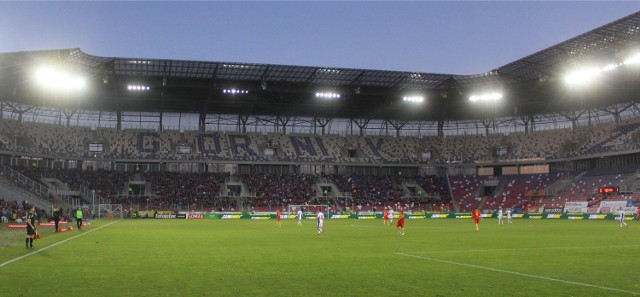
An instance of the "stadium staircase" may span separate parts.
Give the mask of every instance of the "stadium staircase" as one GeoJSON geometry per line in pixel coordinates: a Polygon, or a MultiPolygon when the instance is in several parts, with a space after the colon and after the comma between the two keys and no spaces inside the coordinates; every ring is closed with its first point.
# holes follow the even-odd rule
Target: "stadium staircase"
{"type": "Polygon", "coordinates": [[[415,183],[408,182],[404,182],[399,186],[403,192],[405,197],[413,198],[414,197],[419,198],[426,197],[427,195],[426,191],[419,185],[415,183]]]}
{"type": "Polygon", "coordinates": [[[568,179],[561,179],[547,187],[546,190],[548,196],[556,196],[563,190],[570,186],[573,182],[579,180],[575,178],[572,179],[570,178],[568,179]]]}
{"type": "Polygon", "coordinates": [[[574,177],[573,181],[577,181],[582,179],[584,177],[590,172],[586,171],[584,172],[583,172],[574,177]]]}
{"type": "Polygon", "coordinates": [[[235,202],[239,209],[247,209],[249,201],[257,197],[257,193],[253,192],[250,192],[247,186],[241,179],[234,177],[227,177],[224,182],[220,182],[221,186],[219,195],[216,196],[221,197],[225,197],[234,198],[235,202]]]}
{"type": "Polygon", "coordinates": [[[79,189],[70,189],[65,183],[58,179],[54,178],[50,178],[42,177],[40,180],[47,188],[54,201],[59,201],[65,205],[62,207],[78,206],[78,204],[91,205],[105,203],[108,201],[90,189],[83,186],[79,189]]]}
{"type": "Polygon", "coordinates": [[[83,197],[80,191],[71,189],[62,181],[56,178],[52,178],[42,177],[39,181],[49,189],[49,193],[55,200],[60,201],[64,201],[67,205],[76,205],[81,201],[83,205],[91,202],[87,200],[87,197],[83,197]]]}
{"type": "Polygon", "coordinates": [[[503,185],[499,179],[489,179],[482,182],[481,185],[474,194],[474,197],[481,197],[481,200],[478,202],[477,209],[482,210],[486,201],[491,195],[487,195],[482,195],[484,191],[484,187],[494,187],[493,193],[492,195],[495,196],[499,193],[503,193],[503,185]]]}
{"type": "Polygon", "coordinates": [[[477,209],[482,210],[486,201],[489,196],[481,196],[481,199],[479,203],[478,204],[477,209]]]}
{"type": "Polygon", "coordinates": [[[320,193],[316,199],[321,198],[332,201],[334,205],[336,205],[338,211],[342,213],[343,209],[337,198],[350,198],[350,193],[345,193],[341,192],[337,185],[330,180],[323,178],[318,178],[315,184],[316,188],[316,193],[320,193]]]}
{"type": "Polygon", "coordinates": [[[128,193],[129,189],[133,189],[135,188],[139,189],[139,192],[133,194],[141,196],[150,196],[153,191],[153,187],[151,183],[152,182],[147,182],[139,173],[135,173],[137,174],[134,174],[132,179],[126,182],[125,183],[125,188],[128,193]]]}
{"type": "Polygon", "coordinates": [[[248,188],[244,182],[240,180],[233,178],[227,178],[221,185],[221,191],[220,196],[234,196],[247,197],[251,197],[255,198],[257,193],[250,192],[248,188]]]}
{"type": "Polygon", "coordinates": [[[459,209],[457,201],[455,201],[455,197],[452,188],[450,178],[448,172],[445,171],[446,183],[447,187],[449,191],[449,194],[451,198],[451,201],[453,208],[454,211],[458,213],[459,209]]]}
{"type": "Polygon", "coordinates": [[[639,171],[634,174],[631,174],[631,175],[620,182],[620,190],[624,192],[631,192],[635,193],[640,186],[640,171],[639,171]]]}
{"type": "Polygon", "coordinates": [[[61,203],[53,203],[56,201],[50,199],[48,189],[42,185],[32,180],[7,166],[2,166],[0,177],[0,197],[7,201],[17,201],[20,206],[25,199],[29,203],[41,209],[49,210],[54,206],[51,204],[62,205],[61,203]],[[32,189],[34,190],[29,192],[25,187],[32,189]]]}

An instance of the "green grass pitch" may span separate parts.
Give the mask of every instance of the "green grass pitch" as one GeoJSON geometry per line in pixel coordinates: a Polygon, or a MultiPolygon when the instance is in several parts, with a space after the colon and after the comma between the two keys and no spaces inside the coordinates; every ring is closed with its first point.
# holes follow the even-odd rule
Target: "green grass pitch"
{"type": "Polygon", "coordinates": [[[32,251],[24,248],[24,230],[12,231],[3,226],[0,232],[0,296],[325,296],[640,296],[640,275],[637,271],[640,251],[640,224],[631,221],[628,228],[622,228],[614,221],[520,220],[499,227],[495,218],[481,221],[479,233],[475,231],[471,219],[407,220],[406,236],[397,236],[395,226],[384,226],[381,220],[325,220],[325,234],[316,235],[315,221],[307,220],[300,228],[294,220],[284,220],[281,228],[274,221],[228,220],[149,220],[96,221],[82,230],[53,234],[47,226],[38,229],[43,234],[32,251]]]}

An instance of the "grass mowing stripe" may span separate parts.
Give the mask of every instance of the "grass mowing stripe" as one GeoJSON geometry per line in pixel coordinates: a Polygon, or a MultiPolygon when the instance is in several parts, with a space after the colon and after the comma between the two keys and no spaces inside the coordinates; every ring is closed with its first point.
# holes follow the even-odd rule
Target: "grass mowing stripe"
{"type": "Polygon", "coordinates": [[[420,256],[397,252],[395,254],[402,256],[416,258],[436,262],[437,262],[480,269],[504,273],[546,280],[575,285],[596,288],[604,290],[619,292],[635,295],[640,295],[640,292],[636,292],[614,288],[591,284],[565,280],[558,279],[542,276],[500,269],[482,266],[471,264],[462,263],[439,259],[431,258],[420,256]]]}
{"type": "Polygon", "coordinates": [[[458,253],[481,252],[491,252],[514,251],[521,251],[544,250],[567,249],[590,249],[613,248],[631,248],[640,247],[640,245],[619,245],[617,246],[584,246],[562,247],[551,247],[529,248],[523,248],[501,249],[476,249],[464,250],[442,251],[425,251],[409,252],[412,254],[429,254],[452,253],[458,253]]]}
{"type": "Polygon", "coordinates": [[[3,267],[9,264],[30,256],[48,249],[68,241],[85,235],[98,230],[102,228],[113,224],[119,221],[119,220],[113,222],[88,231],[84,233],[68,238],[62,241],[58,242],[46,247],[37,250],[27,254],[13,259],[6,262],[0,264],[0,267],[3,267]]]}

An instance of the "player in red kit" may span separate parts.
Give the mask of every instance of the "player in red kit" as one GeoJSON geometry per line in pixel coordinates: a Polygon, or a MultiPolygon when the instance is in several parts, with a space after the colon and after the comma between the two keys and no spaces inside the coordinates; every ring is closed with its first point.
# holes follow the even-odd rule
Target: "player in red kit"
{"type": "Polygon", "coordinates": [[[386,206],[383,213],[383,225],[388,225],[389,223],[388,216],[388,212],[386,208],[386,206]]]}
{"type": "Polygon", "coordinates": [[[399,217],[399,219],[396,226],[398,230],[398,235],[405,235],[405,230],[404,232],[405,224],[405,219],[404,210],[401,209],[399,217]]]}
{"type": "Polygon", "coordinates": [[[279,208],[276,212],[276,216],[277,222],[278,227],[281,227],[281,212],[279,208]]]}
{"type": "Polygon", "coordinates": [[[481,214],[480,210],[476,209],[474,211],[473,209],[472,215],[475,223],[475,227],[476,231],[479,231],[479,223],[481,218],[481,214]]]}

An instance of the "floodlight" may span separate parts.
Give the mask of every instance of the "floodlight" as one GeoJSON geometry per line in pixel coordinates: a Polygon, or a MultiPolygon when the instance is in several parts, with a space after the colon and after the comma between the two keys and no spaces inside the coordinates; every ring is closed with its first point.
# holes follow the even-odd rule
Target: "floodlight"
{"type": "Polygon", "coordinates": [[[640,64],[640,53],[639,53],[630,57],[624,61],[624,64],[627,65],[631,65],[640,64]]]}
{"type": "Polygon", "coordinates": [[[223,93],[226,94],[230,94],[234,95],[239,94],[247,94],[250,92],[247,90],[229,89],[223,89],[223,93]]]}
{"type": "Polygon", "coordinates": [[[328,92],[319,92],[315,93],[315,95],[316,97],[326,99],[337,99],[341,97],[342,96],[338,93],[328,92]]]}
{"type": "Polygon", "coordinates": [[[36,74],[36,78],[39,83],[46,84],[54,77],[53,70],[49,68],[42,68],[38,70],[36,74]]]}
{"type": "Polygon", "coordinates": [[[403,101],[414,103],[420,103],[424,102],[424,97],[422,96],[416,95],[412,95],[414,96],[405,96],[403,97],[403,101]]]}
{"type": "Polygon", "coordinates": [[[146,91],[150,90],[150,88],[149,86],[135,85],[128,85],[127,88],[127,90],[132,91],[146,91]]]}
{"type": "Polygon", "coordinates": [[[602,69],[603,72],[606,72],[611,71],[621,66],[621,64],[610,64],[608,65],[603,68],[602,69]]]}
{"type": "Polygon", "coordinates": [[[497,101],[503,98],[503,94],[496,92],[492,92],[494,93],[488,93],[477,95],[473,95],[469,97],[469,100],[473,102],[480,101],[497,101]]]}
{"type": "Polygon", "coordinates": [[[320,72],[330,74],[339,74],[340,71],[337,69],[326,68],[323,68],[319,69],[320,72]]]}
{"type": "Polygon", "coordinates": [[[78,75],[74,75],[64,71],[61,71],[46,67],[44,67],[37,70],[35,77],[37,82],[41,85],[48,88],[60,90],[73,91],[84,89],[86,85],[85,79],[78,75]]]}
{"type": "Polygon", "coordinates": [[[565,76],[565,80],[568,84],[573,85],[582,85],[590,82],[598,76],[599,76],[602,70],[597,68],[585,68],[587,69],[582,69],[574,71],[570,73],[565,76]]]}
{"type": "Polygon", "coordinates": [[[72,81],[73,83],[73,88],[77,89],[81,89],[85,88],[86,84],[86,80],[82,78],[76,78],[72,81]]]}

